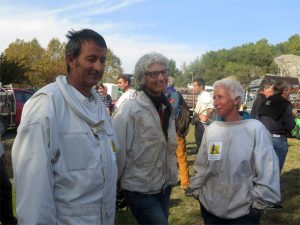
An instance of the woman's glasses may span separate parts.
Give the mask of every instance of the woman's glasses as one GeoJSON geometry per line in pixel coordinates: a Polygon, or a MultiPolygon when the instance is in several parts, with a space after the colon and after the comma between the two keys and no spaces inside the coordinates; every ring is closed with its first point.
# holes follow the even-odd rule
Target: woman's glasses
{"type": "Polygon", "coordinates": [[[144,74],[147,76],[149,76],[153,79],[157,79],[160,74],[161,74],[166,77],[167,75],[168,77],[168,69],[164,70],[158,71],[149,71],[144,74]]]}

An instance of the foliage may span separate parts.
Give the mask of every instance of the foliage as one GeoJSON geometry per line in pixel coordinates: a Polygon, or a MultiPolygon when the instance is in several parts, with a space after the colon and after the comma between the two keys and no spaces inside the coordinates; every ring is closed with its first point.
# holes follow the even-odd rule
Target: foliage
{"type": "Polygon", "coordinates": [[[105,82],[116,83],[117,81],[118,76],[123,73],[123,69],[121,66],[122,63],[121,62],[120,58],[115,55],[112,50],[108,49],[107,51],[107,55],[105,71],[103,78],[103,82],[105,82]]]}
{"type": "MultiPolygon", "coordinates": [[[[9,45],[5,50],[1,60],[1,80],[10,76],[10,82],[18,83],[19,82],[24,84],[25,80],[30,86],[37,87],[41,87],[49,83],[53,82],[58,75],[67,73],[66,69],[65,54],[65,43],[61,43],[58,39],[53,38],[48,44],[46,49],[42,48],[36,39],[27,42],[19,39],[9,45]],[[4,68],[2,64],[6,66],[4,68]]],[[[104,82],[115,82],[119,74],[123,72],[121,65],[121,60],[108,48],[107,53],[106,67],[104,75],[104,82]]]]}
{"type": "Polygon", "coordinates": [[[169,72],[169,76],[174,77],[175,79],[175,86],[180,87],[185,87],[188,82],[183,75],[183,73],[178,69],[177,69],[176,65],[176,61],[172,59],[170,59],[169,62],[168,66],[169,72]]]}
{"type": "MultiPolygon", "coordinates": [[[[248,86],[251,80],[262,77],[267,73],[277,74],[278,68],[273,59],[278,56],[284,54],[291,54],[300,55],[300,38],[299,34],[294,34],[285,42],[274,45],[270,44],[267,39],[261,39],[254,43],[248,43],[228,49],[221,49],[217,51],[210,51],[197,58],[188,65],[183,64],[181,71],[177,69],[175,60],[171,59],[169,62],[170,76],[175,77],[175,86],[179,87],[183,87],[190,83],[194,77],[200,76],[205,79],[208,85],[212,85],[215,81],[229,76],[233,76],[242,83],[244,87],[248,86]]],[[[48,83],[52,82],[57,75],[66,73],[66,68],[64,56],[65,43],[61,43],[58,39],[52,39],[49,43],[46,49],[42,48],[36,39],[27,42],[23,40],[18,39],[10,44],[1,57],[1,79],[9,79],[4,82],[18,82],[27,83],[36,87],[40,87],[48,83]]],[[[118,75],[123,72],[122,63],[120,59],[108,48],[107,54],[106,67],[103,79],[103,82],[116,82],[118,75]]]]}
{"type": "Polygon", "coordinates": [[[12,83],[16,83],[27,82],[27,80],[25,76],[27,69],[23,64],[16,60],[8,61],[4,55],[2,53],[0,56],[0,80],[2,83],[4,85],[12,83]]]}
{"type": "Polygon", "coordinates": [[[196,58],[193,62],[186,66],[183,72],[183,76],[188,80],[191,81],[192,77],[200,76],[205,80],[207,84],[211,84],[217,80],[230,76],[234,76],[237,80],[241,82],[244,87],[248,86],[251,80],[262,77],[267,73],[276,74],[278,69],[274,61],[274,58],[283,54],[291,54],[300,55],[300,36],[297,33],[288,39],[288,41],[274,45],[269,44],[267,39],[263,39],[259,40],[255,43],[249,43],[234,47],[230,49],[223,49],[216,51],[210,51],[206,53],[200,58],[196,58]]]}

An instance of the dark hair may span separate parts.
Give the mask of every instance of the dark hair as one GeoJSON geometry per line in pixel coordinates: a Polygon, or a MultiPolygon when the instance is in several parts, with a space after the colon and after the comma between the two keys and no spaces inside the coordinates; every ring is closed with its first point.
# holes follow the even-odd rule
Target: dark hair
{"type": "Polygon", "coordinates": [[[289,89],[290,87],[290,85],[285,81],[278,81],[274,84],[273,91],[274,89],[274,94],[282,94],[284,90],[289,89]]]}
{"type": "Polygon", "coordinates": [[[271,87],[274,86],[275,82],[275,80],[270,78],[264,78],[260,84],[259,90],[257,91],[263,91],[263,90],[271,87]]]}
{"type": "Polygon", "coordinates": [[[193,82],[197,82],[198,86],[202,86],[205,90],[205,83],[204,79],[201,78],[201,77],[197,77],[193,79],[193,82]]]}
{"type": "Polygon", "coordinates": [[[127,82],[128,82],[129,87],[131,84],[132,75],[130,74],[122,74],[118,76],[118,80],[121,79],[122,79],[127,82]]]}
{"type": "MultiPolygon", "coordinates": [[[[78,57],[80,53],[81,47],[83,43],[89,41],[93,41],[99,46],[105,48],[107,48],[106,42],[102,36],[96,32],[90,29],[83,29],[79,31],[70,30],[66,36],[68,40],[66,47],[65,54],[66,61],[68,56],[72,56],[74,58],[78,57]]],[[[67,62],[67,72],[70,72],[70,67],[67,62]]]]}

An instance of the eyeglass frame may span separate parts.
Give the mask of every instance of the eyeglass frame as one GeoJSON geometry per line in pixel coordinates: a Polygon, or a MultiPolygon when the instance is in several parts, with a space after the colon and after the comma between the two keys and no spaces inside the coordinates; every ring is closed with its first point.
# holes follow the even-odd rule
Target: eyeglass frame
{"type": "Polygon", "coordinates": [[[156,71],[148,71],[144,73],[146,74],[144,75],[149,76],[153,79],[157,79],[161,73],[164,77],[167,77],[169,74],[169,69],[164,69],[166,70],[156,71]]]}

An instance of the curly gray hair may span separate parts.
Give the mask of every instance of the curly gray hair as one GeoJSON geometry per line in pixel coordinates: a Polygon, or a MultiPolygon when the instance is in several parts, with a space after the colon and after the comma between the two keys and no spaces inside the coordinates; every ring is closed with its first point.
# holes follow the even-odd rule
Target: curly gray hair
{"type": "Polygon", "coordinates": [[[137,85],[143,85],[145,82],[145,74],[148,70],[150,65],[155,64],[153,63],[158,63],[167,67],[168,67],[169,60],[166,57],[159,53],[152,52],[144,55],[138,60],[135,66],[134,77],[135,81],[137,85]]]}

